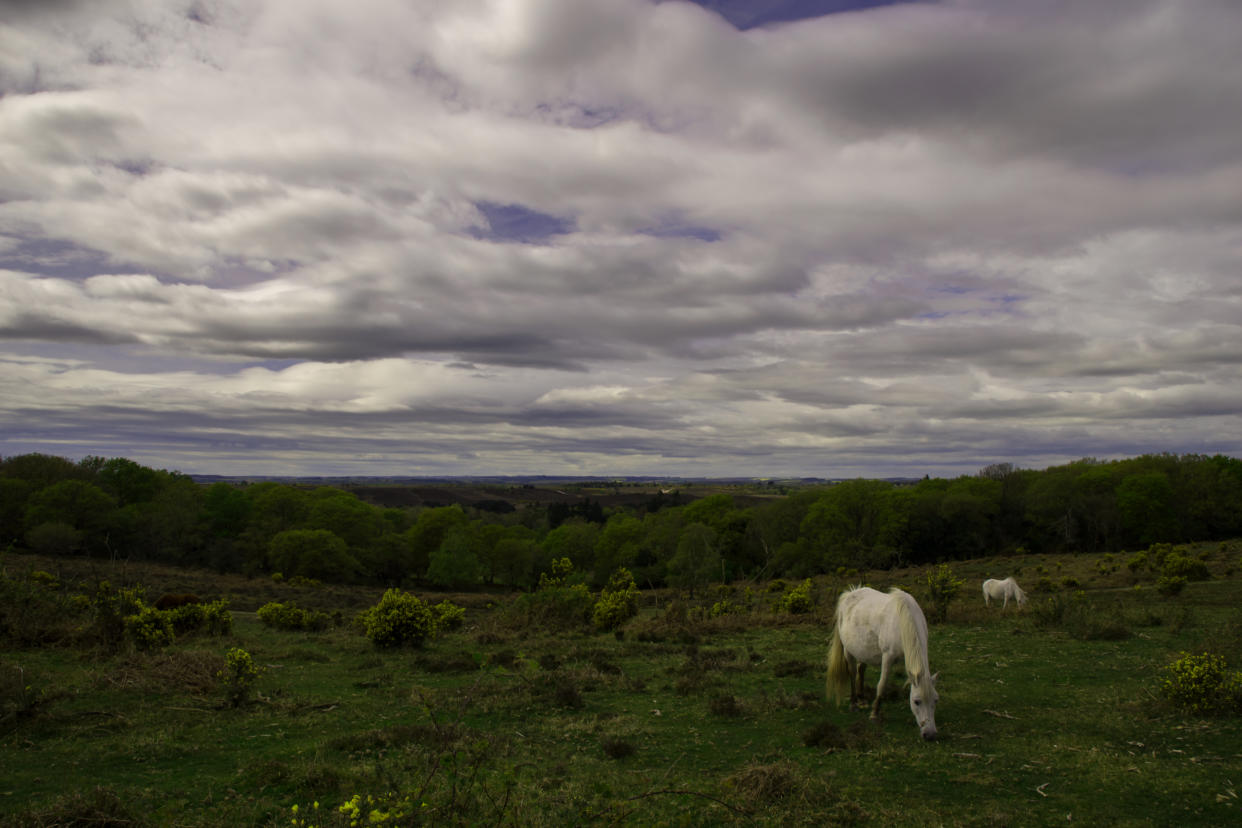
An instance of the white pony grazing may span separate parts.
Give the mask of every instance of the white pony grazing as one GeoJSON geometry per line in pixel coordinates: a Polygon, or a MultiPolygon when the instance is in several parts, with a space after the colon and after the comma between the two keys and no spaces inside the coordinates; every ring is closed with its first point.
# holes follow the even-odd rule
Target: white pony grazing
{"type": "Polygon", "coordinates": [[[930,672],[928,657],[928,629],[924,614],[914,598],[896,587],[886,594],[867,587],[857,587],[843,593],[838,599],[835,616],[835,626],[828,654],[827,693],[829,699],[840,702],[849,691],[852,710],[865,703],[863,678],[866,665],[879,666],[881,671],[871,712],[871,719],[878,719],[881,698],[887,685],[891,666],[900,656],[910,685],[910,707],[924,740],[936,738],[935,709],[939,697],[935,687],[938,675],[930,672]]]}
{"type": "Polygon", "coordinates": [[[1002,609],[1006,608],[1009,599],[1014,599],[1020,608],[1024,606],[1027,600],[1026,594],[1011,576],[1003,580],[989,579],[983,582],[982,588],[986,606],[990,606],[991,600],[1003,600],[1002,609]]]}

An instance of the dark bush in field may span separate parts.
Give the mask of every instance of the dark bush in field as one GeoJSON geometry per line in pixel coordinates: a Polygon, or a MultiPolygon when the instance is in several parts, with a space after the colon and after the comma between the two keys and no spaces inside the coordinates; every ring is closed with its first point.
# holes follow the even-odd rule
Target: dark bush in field
{"type": "Polygon", "coordinates": [[[90,622],[91,614],[91,601],[84,596],[68,594],[37,580],[13,578],[0,576],[0,641],[16,648],[36,647],[70,640],[78,635],[78,629],[90,622]]]}
{"type": "Polygon", "coordinates": [[[601,747],[605,755],[611,759],[623,759],[635,754],[636,749],[632,743],[625,739],[613,736],[605,737],[601,740],[601,747]]]}
{"type": "Polygon", "coordinates": [[[518,596],[503,609],[498,620],[504,626],[512,628],[544,628],[556,630],[570,629],[586,625],[595,603],[587,587],[583,583],[570,586],[557,586],[542,588],[532,593],[525,593],[518,596]]]}

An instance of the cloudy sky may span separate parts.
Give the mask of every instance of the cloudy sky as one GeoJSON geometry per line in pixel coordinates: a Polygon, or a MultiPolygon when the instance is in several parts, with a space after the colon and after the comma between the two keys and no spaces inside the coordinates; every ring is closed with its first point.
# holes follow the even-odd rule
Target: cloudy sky
{"type": "Polygon", "coordinates": [[[100,0],[26,3],[0,5],[0,455],[124,456],[158,468],[217,474],[457,474],[955,476],[1001,461],[1029,468],[1163,451],[1242,454],[1242,2],[1234,0],[952,0],[916,3],[777,0],[100,0]]]}

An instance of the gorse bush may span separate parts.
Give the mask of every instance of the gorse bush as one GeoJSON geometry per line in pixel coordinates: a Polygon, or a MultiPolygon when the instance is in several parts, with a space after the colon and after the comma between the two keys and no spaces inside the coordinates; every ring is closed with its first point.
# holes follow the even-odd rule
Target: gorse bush
{"type": "Polygon", "coordinates": [[[799,585],[790,590],[779,599],[776,608],[781,612],[792,614],[805,614],[811,612],[815,605],[811,594],[812,586],[812,581],[809,577],[799,585]]]}
{"type": "Polygon", "coordinates": [[[139,614],[145,606],[145,590],[142,586],[114,588],[108,581],[102,581],[98,586],[94,600],[95,616],[93,631],[102,645],[111,650],[119,650],[126,642],[127,618],[139,614]]]}
{"type": "Polygon", "coordinates": [[[361,619],[365,635],[379,648],[393,648],[401,646],[419,647],[436,633],[436,618],[426,602],[411,594],[398,589],[388,589],[375,606],[362,612],[361,619]]]}
{"type": "Polygon", "coordinates": [[[234,707],[240,706],[248,700],[254,691],[254,686],[262,671],[247,651],[240,648],[233,648],[228,651],[225,658],[225,666],[217,675],[221,681],[228,703],[234,707]]]}
{"type": "Polygon", "coordinates": [[[1198,715],[1218,715],[1242,713],[1242,673],[1227,671],[1225,658],[1221,655],[1204,652],[1199,654],[1182,653],[1181,658],[1164,668],[1160,686],[1161,694],[1176,706],[1198,715]]]}
{"type": "Polygon", "coordinates": [[[595,628],[602,631],[618,630],[626,621],[638,614],[638,590],[632,575],[628,569],[620,568],[610,578],[608,583],[604,588],[592,611],[592,618],[595,628]]]}
{"type": "Polygon", "coordinates": [[[1169,579],[1179,577],[1185,580],[1206,580],[1210,578],[1210,573],[1205,562],[1196,558],[1191,558],[1175,550],[1165,555],[1161,569],[1161,577],[1169,579]]]}
{"type": "Polygon", "coordinates": [[[959,594],[965,582],[961,579],[956,578],[948,564],[940,564],[928,573],[925,579],[925,585],[930,601],[933,618],[938,621],[943,621],[947,617],[950,604],[959,594]]]}
{"type": "Polygon", "coordinates": [[[552,560],[549,572],[540,573],[539,589],[561,587],[565,585],[568,577],[573,569],[572,562],[564,557],[552,560]]]}
{"type": "Polygon", "coordinates": [[[543,587],[535,592],[520,594],[505,609],[501,615],[503,622],[512,627],[546,627],[552,629],[563,629],[584,626],[590,618],[596,602],[585,584],[575,584],[570,586],[543,587]]]}
{"type": "Polygon", "coordinates": [[[533,627],[546,627],[552,629],[564,629],[582,626],[590,621],[595,603],[588,587],[582,583],[567,584],[574,569],[568,557],[552,560],[551,573],[541,573],[538,588],[535,592],[520,594],[501,611],[500,616],[502,623],[510,627],[528,628],[533,627]]]}
{"type": "Polygon", "coordinates": [[[150,650],[159,649],[172,643],[175,637],[170,612],[163,611],[145,605],[137,613],[124,617],[125,638],[139,650],[150,650]]]}
{"type": "Polygon", "coordinates": [[[465,616],[465,609],[452,603],[446,599],[430,607],[434,618],[436,631],[451,630],[459,629],[464,624],[465,616]]]}
{"type": "Polygon", "coordinates": [[[321,631],[329,626],[331,619],[327,613],[300,608],[293,603],[270,602],[259,608],[255,615],[266,626],[283,631],[321,631]]]}

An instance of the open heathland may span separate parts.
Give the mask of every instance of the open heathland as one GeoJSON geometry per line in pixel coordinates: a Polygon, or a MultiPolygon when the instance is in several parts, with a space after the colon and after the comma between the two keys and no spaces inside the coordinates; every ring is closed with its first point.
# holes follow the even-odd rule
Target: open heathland
{"type": "Polygon", "coordinates": [[[227,635],[191,634],[149,649],[92,645],[71,617],[34,619],[6,609],[10,631],[26,624],[25,644],[10,639],[0,654],[0,824],[9,825],[706,825],[1065,825],[1217,825],[1242,822],[1242,717],[1237,709],[1191,710],[1167,694],[1169,666],[1185,653],[1219,654],[1232,672],[1242,668],[1242,545],[1236,541],[1184,547],[1186,559],[1201,562],[1208,576],[1162,591],[1151,567],[1126,567],[1128,556],[1023,555],[955,562],[951,573],[965,584],[930,631],[931,667],[940,673],[937,741],[921,741],[900,685],[878,721],[826,701],[824,662],[836,596],[851,583],[904,587],[930,611],[929,567],[813,577],[807,607],[785,599],[802,582],[717,585],[691,595],[643,590],[638,613],[616,631],[596,632],[590,624],[543,624],[516,610],[518,596],[475,592],[422,597],[465,607],[464,622],[415,647],[376,648],[353,621],[384,593],[379,588],[282,582],[171,568],[9,554],[3,560],[7,589],[35,606],[43,590],[82,605],[102,581],[229,602],[233,623],[227,635]],[[319,630],[287,631],[261,623],[255,611],[270,602],[295,602],[331,618],[319,630]],[[1025,608],[984,608],[982,579],[1015,575],[1031,595],[1025,608]],[[250,656],[258,673],[240,693],[229,694],[227,656],[238,649],[250,656]]]}

